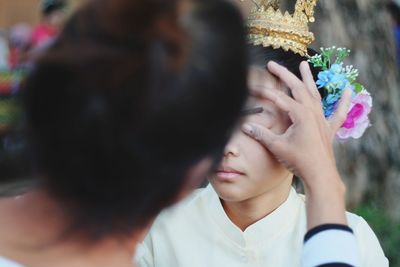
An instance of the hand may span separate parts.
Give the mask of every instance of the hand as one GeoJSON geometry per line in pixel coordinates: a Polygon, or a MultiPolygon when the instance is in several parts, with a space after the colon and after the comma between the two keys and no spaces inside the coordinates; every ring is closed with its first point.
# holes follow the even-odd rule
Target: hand
{"type": "Polygon", "coordinates": [[[293,124],[281,135],[274,133],[265,126],[254,124],[244,124],[243,131],[260,142],[285,166],[295,174],[301,178],[305,186],[308,202],[313,208],[309,217],[309,227],[325,222],[336,223],[345,223],[344,210],[344,195],[345,187],[338,173],[332,145],[336,132],[344,122],[350,103],[351,91],[344,92],[342,99],[336,112],[330,120],[326,120],[323,113],[320,96],[307,62],[302,62],[300,69],[303,81],[299,79],[285,68],[271,61],[268,65],[268,70],[288,86],[292,94],[293,98],[280,91],[259,88],[252,90],[251,94],[270,100],[279,108],[288,113],[293,124]],[[332,207],[337,207],[336,212],[332,211],[332,207]]]}
{"type": "Polygon", "coordinates": [[[268,65],[268,70],[288,86],[294,98],[292,98],[283,92],[266,88],[260,88],[252,89],[251,93],[259,97],[267,99],[271,101],[279,108],[288,113],[293,124],[281,135],[276,134],[262,125],[252,124],[246,123],[243,128],[244,132],[257,140],[273,153],[277,159],[295,174],[300,177],[307,179],[318,177],[321,172],[325,172],[330,169],[336,169],[336,164],[332,144],[336,133],[343,123],[345,119],[350,103],[350,92],[346,91],[336,112],[330,120],[326,120],[323,113],[321,102],[321,98],[316,87],[315,83],[307,62],[303,62],[300,66],[303,81],[300,80],[293,74],[285,68],[271,61],[268,65]]]}

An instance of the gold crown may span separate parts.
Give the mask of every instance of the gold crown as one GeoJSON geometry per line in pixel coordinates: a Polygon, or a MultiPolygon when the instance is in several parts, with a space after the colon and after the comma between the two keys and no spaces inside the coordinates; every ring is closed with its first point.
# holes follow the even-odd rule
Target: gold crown
{"type": "Polygon", "coordinates": [[[248,33],[248,38],[250,43],[256,45],[261,45],[265,47],[272,46],[274,49],[281,48],[286,51],[290,50],[303,56],[307,56],[307,48],[315,39],[314,35],[311,31],[310,33],[308,24],[315,21],[314,14],[314,9],[318,0],[297,0],[294,13],[290,15],[287,11],[283,14],[280,9],[280,0],[253,0],[255,7],[249,16],[247,21],[248,33]]]}

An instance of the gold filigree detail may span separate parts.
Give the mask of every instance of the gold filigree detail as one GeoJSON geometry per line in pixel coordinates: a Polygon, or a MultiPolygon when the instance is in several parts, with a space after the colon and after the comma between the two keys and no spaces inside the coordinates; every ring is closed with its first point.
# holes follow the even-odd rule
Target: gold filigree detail
{"type": "Polygon", "coordinates": [[[249,42],[255,45],[261,45],[265,47],[271,46],[275,49],[279,48],[299,54],[303,56],[307,55],[307,48],[315,39],[314,34],[309,31],[309,23],[315,21],[314,14],[314,10],[318,0],[297,0],[294,13],[290,15],[286,10],[283,14],[280,9],[280,0],[260,0],[255,3],[255,7],[249,16],[247,21],[249,42]]]}

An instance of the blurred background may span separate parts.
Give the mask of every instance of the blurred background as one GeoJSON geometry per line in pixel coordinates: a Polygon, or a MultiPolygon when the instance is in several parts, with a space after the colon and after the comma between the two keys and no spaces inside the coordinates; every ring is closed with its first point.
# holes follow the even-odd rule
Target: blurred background
{"type": "MultiPolygon", "coordinates": [[[[374,98],[374,108],[370,117],[372,125],[361,139],[339,143],[336,148],[338,164],[348,186],[348,208],[366,219],[378,236],[392,267],[400,267],[400,93],[399,79],[400,53],[399,47],[400,37],[400,1],[370,0],[320,0],[316,13],[316,22],[312,26],[317,40],[314,48],[335,46],[349,48],[352,52],[347,63],[355,66],[360,72],[359,80],[363,83],[374,98]]],[[[285,4],[294,5],[292,0],[285,4]]]]}
{"type": "Polygon", "coordinates": [[[18,108],[18,85],[33,62],[57,36],[64,23],[77,7],[82,4],[84,0],[0,0],[0,196],[14,195],[30,187],[34,181],[29,176],[30,165],[27,160],[28,156],[24,149],[24,142],[23,133],[19,124],[23,124],[23,117],[18,108]]]}
{"type": "MultiPolygon", "coordinates": [[[[352,52],[348,62],[360,70],[360,80],[374,97],[374,108],[371,116],[372,126],[360,140],[351,140],[337,145],[336,150],[339,167],[348,186],[348,206],[350,210],[364,217],[375,231],[393,267],[400,267],[400,85],[399,78],[400,54],[400,0],[319,0],[316,12],[316,21],[311,27],[317,38],[313,48],[336,46],[349,48],[352,52]]],[[[23,155],[19,154],[21,144],[18,135],[10,135],[10,125],[14,125],[19,115],[16,105],[18,101],[15,97],[18,83],[24,74],[24,70],[41,50],[45,48],[57,34],[66,18],[85,1],[81,0],[0,0],[0,138],[0,196],[10,195],[30,187],[32,181],[28,179],[19,179],[27,173],[23,155]],[[8,183],[18,178],[18,183],[8,183]]],[[[296,0],[282,0],[282,9],[292,11],[296,0]]]]}
{"type": "MultiPolygon", "coordinates": [[[[56,1],[32,0],[0,0],[0,26],[3,30],[13,26],[16,24],[21,22],[30,24],[32,26],[40,22],[41,18],[41,7],[47,4],[45,3],[58,2],[56,1]]],[[[73,9],[77,6],[80,5],[83,0],[69,0],[65,1],[69,6],[69,8],[73,9]]]]}
{"type": "MultiPolygon", "coordinates": [[[[318,49],[322,47],[345,47],[351,50],[351,55],[346,63],[353,65],[360,71],[359,81],[364,85],[374,98],[374,107],[370,117],[372,125],[360,140],[351,140],[337,144],[336,151],[339,168],[347,184],[348,191],[347,195],[348,209],[365,218],[377,235],[392,267],[400,267],[400,93],[399,73],[400,59],[400,0],[319,0],[316,12],[316,22],[310,26],[316,37],[316,41],[312,48],[318,49]]],[[[284,4],[286,9],[293,10],[295,0],[285,0],[284,4]]]]}

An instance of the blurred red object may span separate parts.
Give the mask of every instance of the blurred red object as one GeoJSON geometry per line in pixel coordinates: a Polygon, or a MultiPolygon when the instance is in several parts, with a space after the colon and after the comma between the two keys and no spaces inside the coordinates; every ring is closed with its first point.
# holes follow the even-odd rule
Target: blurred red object
{"type": "Polygon", "coordinates": [[[40,46],[48,42],[57,36],[58,32],[57,28],[45,23],[42,23],[35,27],[32,34],[31,45],[34,47],[40,46]]]}

